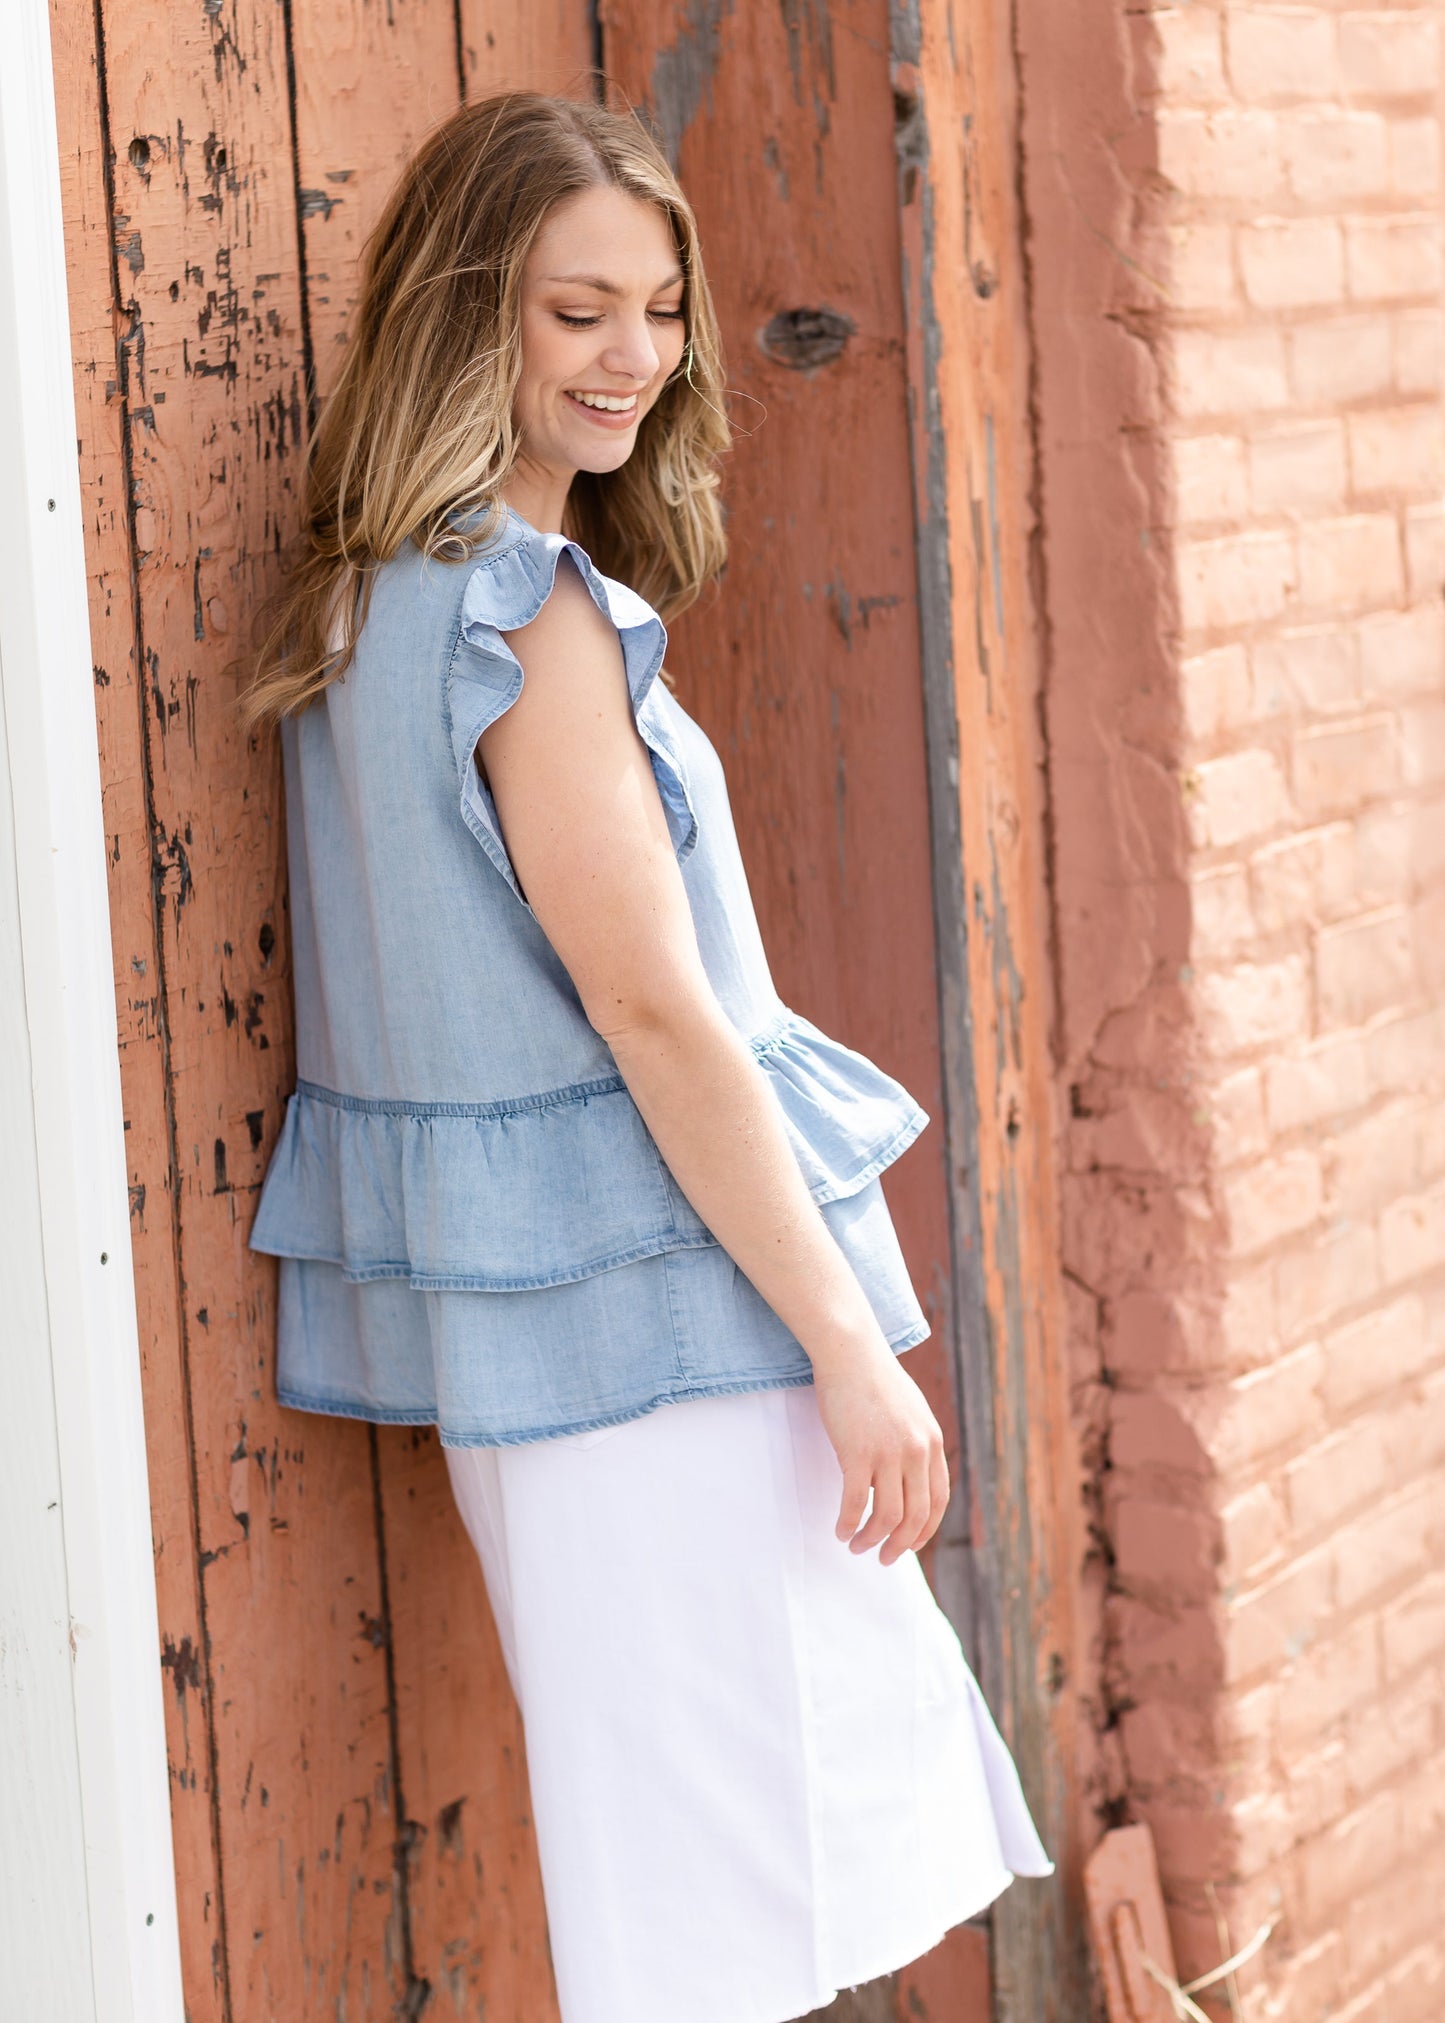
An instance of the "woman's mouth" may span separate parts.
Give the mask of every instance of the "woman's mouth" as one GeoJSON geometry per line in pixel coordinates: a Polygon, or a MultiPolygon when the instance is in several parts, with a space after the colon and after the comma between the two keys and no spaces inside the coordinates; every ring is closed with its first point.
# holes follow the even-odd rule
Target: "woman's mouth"
{"type": "Polygon", "coordinates": [[[624,396],[584,390],[567,390],[565,396],[574,409],[598,426],[616,431],[628,429],[635,422],[638,412],[638,397],[636,393],[624,396]]]}

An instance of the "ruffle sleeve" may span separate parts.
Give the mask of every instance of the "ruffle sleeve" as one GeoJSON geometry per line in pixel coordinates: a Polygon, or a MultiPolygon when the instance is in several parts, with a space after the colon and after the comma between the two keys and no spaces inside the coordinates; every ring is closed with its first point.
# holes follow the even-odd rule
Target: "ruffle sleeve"
{"type": "Polygon", "coordinates": [[[478,737],[518,699],[525,673],[503,635],[532,621],[550,596],[563,552],[570,553],[593,600],[619,633],[634,721],[649,751],[677,862],[683,863],[697,844],[698,824],[685,760],[661,707],[657,684],[668,641],[663,623],[647,602],[628,587],[603,575],[576,541],[527,529],[522,537],[474,564],[464,584],[456,643],[446,673],[445,694],[450,744],[456,769],[460,816],[521,905],[531,912],[506,849],[493,798],[473,759],[478,737]]]}

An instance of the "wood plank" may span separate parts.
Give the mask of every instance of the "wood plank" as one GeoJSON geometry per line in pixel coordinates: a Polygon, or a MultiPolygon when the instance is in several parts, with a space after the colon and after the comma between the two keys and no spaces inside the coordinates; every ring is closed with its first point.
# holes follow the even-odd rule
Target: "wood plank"
{"type": "Polygon", "coordinates": [[[895,12],[894,81],[898,110],[926,687],[929,711],[950,1107],[972,1156],[956,1175],[958,1302],[970,1320],[960,1372],[980,1545],[973,1564],[981,1681],[1011,1745],[1057,1874],[1010,1887],[993,1911],[995,2012],[1001,2023],[1082,2015],[1087,1979],[1083,1931],[1065,1907],[1066,1881],[1080,1824],[1070,1791],[1081,1655],[1075,1604],[1082,1553],[1064,1361],[1049,1043],[1050,973],[1037,719],[1038,645],[1030,579],[1033,521],[1022,225],[1015,205],[1016,89],[1004,17],[961,0],[919,0],[895,12]]]}
{"type": "MultiPolygon", "coordinates": [[[[474,2016],[480,2007],[541,2023],[556,2013],[520,1723],[504,1670],[476,1557],[456,1515],[439,1443],[430,1431],[381,1427],[370,1439],[384,1594],[377,1634],[387,1657],[398,1826],[399,1940],[408,2000],[432,2015],[474,2016]]],[[[463,78],[470,97],[510,85],[559,90],[585,84],[591,44],[586,5],[454,9],[435,0],[393,11],[302,0],[293,13],[299,215],[302,221],[307,329],[317,397],[325,398],[343,353],[356,303],[361,248],[398,172],[425,132],[458,104],[463,78]]]]}
{"type": "MultiPolygon", "coordinates": [[[[381,1428],[376,1437],[379,1504],[383,1509],[393,1641],[399,1772],[407,1809],[408,1899],[414,1974],[431,1990],[432,2014],[470,2019],[482,2011],[535,2023],[551,2023],[556,2005],[530,1807],[521,1724],[502,1662],[479,1565],[457,1517],[436,1433],[381,1428]]],[[[586,0],[557,0],[505,9],[459,0],[455,24],[464,92],[470,102],[502,88],[527,88],[586,95],[593,47],[586,0]]]]}
{"type": "MultiPolygon", "coordinates": [[[[925,739],[887,6],[871,0],[780,10],[677,9],[658,0],[603,0],[603,52],[609,74],[656,116],[695,210],[726,344],[730,413],[742,432],[724,475],[731,549],[725,584],[674,627],[671,669],[684,702],[712,734],[727,767],[741,843],[778,986],[785,999],[899,1076],[930,1112],[933,1128],[884,1180],[911,1273],[934,1333],[905,1359],[945,1426],[955,1489],[948,1517],[924,1560],[945,1607],[959,1621],[971,1504],[954,1369],[947,1160],[935,961],[925,739]]],[[[858,2020],[895,2013],[898,1977],[890,1977],[834,2005],[858,2020]]]]}
{"type": "Polygon", "coordinates": [[[125,375],[130,365],[118,303],[118,274],[130,274],[124,237],[113,245],[108,190],[109,163],[94,15],[52,0],[51,25],[89,600],[127,1155],[162,1664],[166,1677],[167,1741],[184,1984],[191,2023],[216,2023],[225,2014],[215,1790],[211,1769],[211,1679],[206,1651],[192,1475],[186,1365],[178,1319],[181,1306],[145,742],[146,699],[138,673],[136,605],[126,473],[125,375]]]}
{"type": "MultiPolygon", "coordinates": [[[[215,1811],[219,1905],[213,1907],[214,1989],[198,1978],[196,1934],[188,1949],[188,1997],[224,2017],[365,2015],[402,1998],[386,1663],[373,1635],[381,1610],[366,1429],[280,1413],[272,1389],[274,1267],[247,1252],[244,1234],[293,1074],[277,749],[238,734],[230,685],[220,677],[295,515],[305,417],[300,288],[284,14],[255,4],[158,16],[104,0],[100,10],[118,269],[129,530],[138,593],[135,644],[143,709],[137,764],[146,794],[145,824],[124,843],[144,850],[156,902],[155,1018],[165,1065],[165,1105],[147,1091],[143,1129],[167,1129],[169,1172],[158,1199],[173,1198],[177,1308],[161,1321],[176,1341],[191,1445],[200,1582],[199,1631],[188,1666],[212,1691],[208,1762],[215,1811]]],[[[167,1413],[158,1437],[178,1437],[167,1413]]]]}
{"type": "Polygon", "coordinates": [[[886,4],[873,0],[793,10],[678,9],[665,0],[603,0],[603,54],[609,76],[658,120],[695,209],[726,348],[730,413],[740,432],[724,476],[731,548],[725,583],[674,625],[670,664],[682,700],[713,736],[727,768],[739,835],[775,977],[784,999],[901,1078],[935,1120],[919,1144],[883,1177],[912,1276],[934,1331],[906,1360],[948,1431],[956,1498],[931,1562],[936,1580],[966,1539],[968,1496],[951,1381],[951,1279],[909,438],[886,4]]]}

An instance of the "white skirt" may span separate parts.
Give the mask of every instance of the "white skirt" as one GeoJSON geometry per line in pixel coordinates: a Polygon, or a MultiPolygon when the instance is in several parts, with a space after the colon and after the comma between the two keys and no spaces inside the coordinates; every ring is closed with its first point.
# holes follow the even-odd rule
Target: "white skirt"
{"type": "Polygon", "coordinates": [[[456,1500],[482,1566],[524,1727],[534,1821],[562,2023],[786,2023],[929,1951],[949,1928],[988,1906],[1015,1877],[1052,1874],[1008,1750],[914,1552],[884,1567],[876,1549],[856,1555],[834,1535],[843,1483],[810,1385],[671,1403],[610,1428],[502,1447],[444,1448],[456,1500]]]}

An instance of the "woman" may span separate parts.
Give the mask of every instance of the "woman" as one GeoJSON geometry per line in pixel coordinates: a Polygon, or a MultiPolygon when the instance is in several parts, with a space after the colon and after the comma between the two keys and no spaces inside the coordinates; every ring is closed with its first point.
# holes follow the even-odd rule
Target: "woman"
{"type": "Polygon", "coordinates": [[[781,2023],[919,1955],[1020,1875],[1050,1873],[1008,1753],[916,1560],[949,1497],[941,1430],[898,1355],[928,1335],[877,1179],[928,1121],[903,1087],[779,1000],[759,938],[717,753],[662,677],[663,621],[697,597],[725,560],[716,464],[727,443],[719,343],[691,212],[659,149],[636,119],[560,98],[513,92],[458,112],[410,162],[370,243],[353,339],[312,448],[305,540],[247,698],[250,720],[280,719],[285,773],[299,1075],[250,1239],[280,1258],[278,1396],[299,1409],[438,1426],[459,1510],[482,1563],[523,1725],[553,1956],[564,2023],[781,2023]]]}

